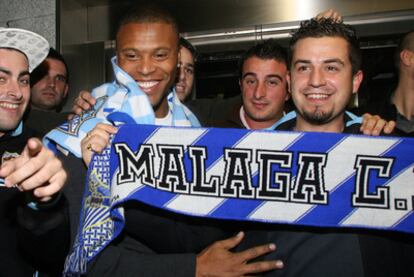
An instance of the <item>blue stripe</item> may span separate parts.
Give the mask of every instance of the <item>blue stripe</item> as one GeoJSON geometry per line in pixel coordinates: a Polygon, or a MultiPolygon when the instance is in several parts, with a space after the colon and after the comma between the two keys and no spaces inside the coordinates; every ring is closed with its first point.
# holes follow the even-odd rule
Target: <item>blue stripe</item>
{"type": "Polygon", "coordinates": [[[350,197],[354,191],[354,177],[350,178],[333,192],[330,192],[329,197],[329,202],[327,206],[320,205],[316,206],[313,210],[298,221],[296,221],[300,224],[309,225],[315,225],[315,222],[319,222],[318,224],[322,226],[335,226],[354,209],[351,207],[352,199],[344,199],[344,197],[350,197]],[[325,220],[320,220],[322,218],[325,220]]]}
{"type": "MultiPolygon", "coordinates": [[[[127,143],[131,150],[134,152],[138,151],[139,146],[148,139],[151,135],[158,127],[152,125],[132,124],[126,124],[119,127],[117,135],[111,145],[111,153],[115,153],[114,146],[115,143],[120,143],[122,142],[127,143]],[[134,132],[134,136],[127,135],[134,132]]],[[[112,177],[114,173],[118,166],[118,156],[114,154],[110,156],[110,174],[112,177]]]]}
{"type": "Polygon", "coordinates": [[[229,218],[229,219],[242,218],[246,218],[254,210],[263,203],[261,200],[248,200],[234,199],[230,199],[225,202],[218,208],[209,215],[216,218],[220,218],[224,219],[229,218]]]}
{"type": "Polygon", "coordinates": [[[137,199],[137,198],[146,203],[157,207],[162,207],[172,199],[177,196],[176,195],[176,194],[170,192],[158,190],[148,186],[145,186],[142,188],[133,195],[133,198],[137,199]]]}
{"type": "MultiPolygon", "coordinates": [[[[303,137],[299,140],[298,140],[285,151],[291,151],[295,153],[299,152],[303,152],[310,153],[309,149],[312,149],[311,153],[325,153],[339,142],[342,138],[336,134],[331,133],[324,136],[324,140],[320,139],[320,133],[303,133],[303,137]]],[[[292,168],[291,170],[292,174],[292,178],[296,176],[296,173],[298,169],[298,156],[297,154],[293,156],[292,164],[292,168]]]]}
{"type": "MultiPolygon", "coordinates": [[[[414,211],[410,211],[412,212],[402,221],[399,224],[395,225],[393,229],[398,230],[402,230],[409,233],[413,233],[414,227],[414,211]]],[[[412,200],[413,202],[414,200],[414,195],[412,200]]]]}

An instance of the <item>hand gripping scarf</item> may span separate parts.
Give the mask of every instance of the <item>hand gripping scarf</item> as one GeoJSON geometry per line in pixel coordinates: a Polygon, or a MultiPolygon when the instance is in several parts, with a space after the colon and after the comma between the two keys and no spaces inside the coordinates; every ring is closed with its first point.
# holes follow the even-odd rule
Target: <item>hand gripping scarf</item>
{"type": "MultiPolygon", "coordinates": [[[[148,98],[139,88],[134,80],[116,64],[116,57],[111,60],[116,80],[112,83],[105,84],[93,90],[92,94],[97,101],[93,109],[65,123],[47,134],[44,140],[50,149],[58,149],[64,152],[70,152],[76,156],[81,157],[80,142],[86,135],[90,131],[100,122],[112,123],[118,125],[123,123],[148,124],[155,124],[155,115],[148,98]]],[[[105,166],[108,162],[108,151],[104,151],[103,155],[98,158],[102,166],[102,171],[90,170],[82,206],[80,227],[72,252],[68,257],[65,267],[66,275],[78,275],[86,272],[86,262],[120,233],[120,229],[115,230],[113,221],[109,214],[110,183],[107,177],[105,166]],[[101,201],[91,203],[89,198],[97,196],[101,201]]],[[[172,114],[172,126],[192,126],[197,127],[201,125],[195,116],[181,103],[173,90],[167,97],[170,110],[172,114]]]]}

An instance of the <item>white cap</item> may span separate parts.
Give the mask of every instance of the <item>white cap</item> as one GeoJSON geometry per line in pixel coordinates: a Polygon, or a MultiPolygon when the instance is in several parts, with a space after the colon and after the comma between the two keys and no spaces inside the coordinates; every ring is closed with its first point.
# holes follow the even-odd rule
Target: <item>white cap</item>
{"type": "Polygon", "coordinates": [[[31,72],[47,57],[49,50],[49,44],[47,40],[43,37],[33,32],[27,30],[16,28],[0,28],[0,48],[8,48],[15,49],[25,54],[28,60],[29,66],[29,72],[31,72]]]}

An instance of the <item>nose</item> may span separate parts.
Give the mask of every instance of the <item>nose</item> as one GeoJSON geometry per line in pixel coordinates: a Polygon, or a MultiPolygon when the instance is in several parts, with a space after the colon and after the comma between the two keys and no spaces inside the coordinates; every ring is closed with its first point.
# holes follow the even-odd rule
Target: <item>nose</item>
{"type": "Polygon", "coordinates": [[[179,81],[184,81],[186,78],[185,69],[181,63],[181,65],[179,69],[179,81]]]}
{"type": "Polygon", "coordinates": [[[150,57],[145,57],[138,63],[137,67],[137,71],[141,74],[144,75],[148,75],[152,73],[155,69],[154,65],[150,57]]]}
{"type": "Polygon", "coordinates": [[[48,75],[46,76],[47,80],[47,85],[50,87],[54,88],[56,85],[56,79],[52,76],[48,75]]]}
{"type": "Polygon", "coordinates": [[[313,86],[314,87],[319,87],[325,85],[325,77],[323,72],[322,69],[315,68],[315,69],[311,71],[309,79],[309,85],[313,86]]]}
{"type": "Polygon", "coordinates": [[[266,87],[264,83],[265,82],[258,82],[258,83],[255,89],[254,94],[254,98],[256,99],[260,99],[266,96],[266,87]]]}
{"type": "Polygon", "coordinates": [[[8,83],[8,88],[7,86],[8,96],[10,96],[12,98],[17,99],[21,99],[23,95],[21,88],[18,83],[18,81],[11,81],[9,82],[8,83]]]}

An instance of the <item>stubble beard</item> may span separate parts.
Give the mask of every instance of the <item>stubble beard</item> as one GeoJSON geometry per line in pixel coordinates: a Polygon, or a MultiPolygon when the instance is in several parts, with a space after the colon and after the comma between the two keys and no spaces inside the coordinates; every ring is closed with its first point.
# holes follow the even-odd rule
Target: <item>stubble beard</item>
{"type": "Polygon", "coordinates": [[[332,114],[333,116],[333,111],[325,112],[322,110],[317,106],[316,106],[314,110],[310,112],[306,111],[307,110],[303,111],[302,116],[305,120],[306,121],[312,124],[317,125],[321,125],[325,124],[329,122],[333,119],[332,114]]]}

